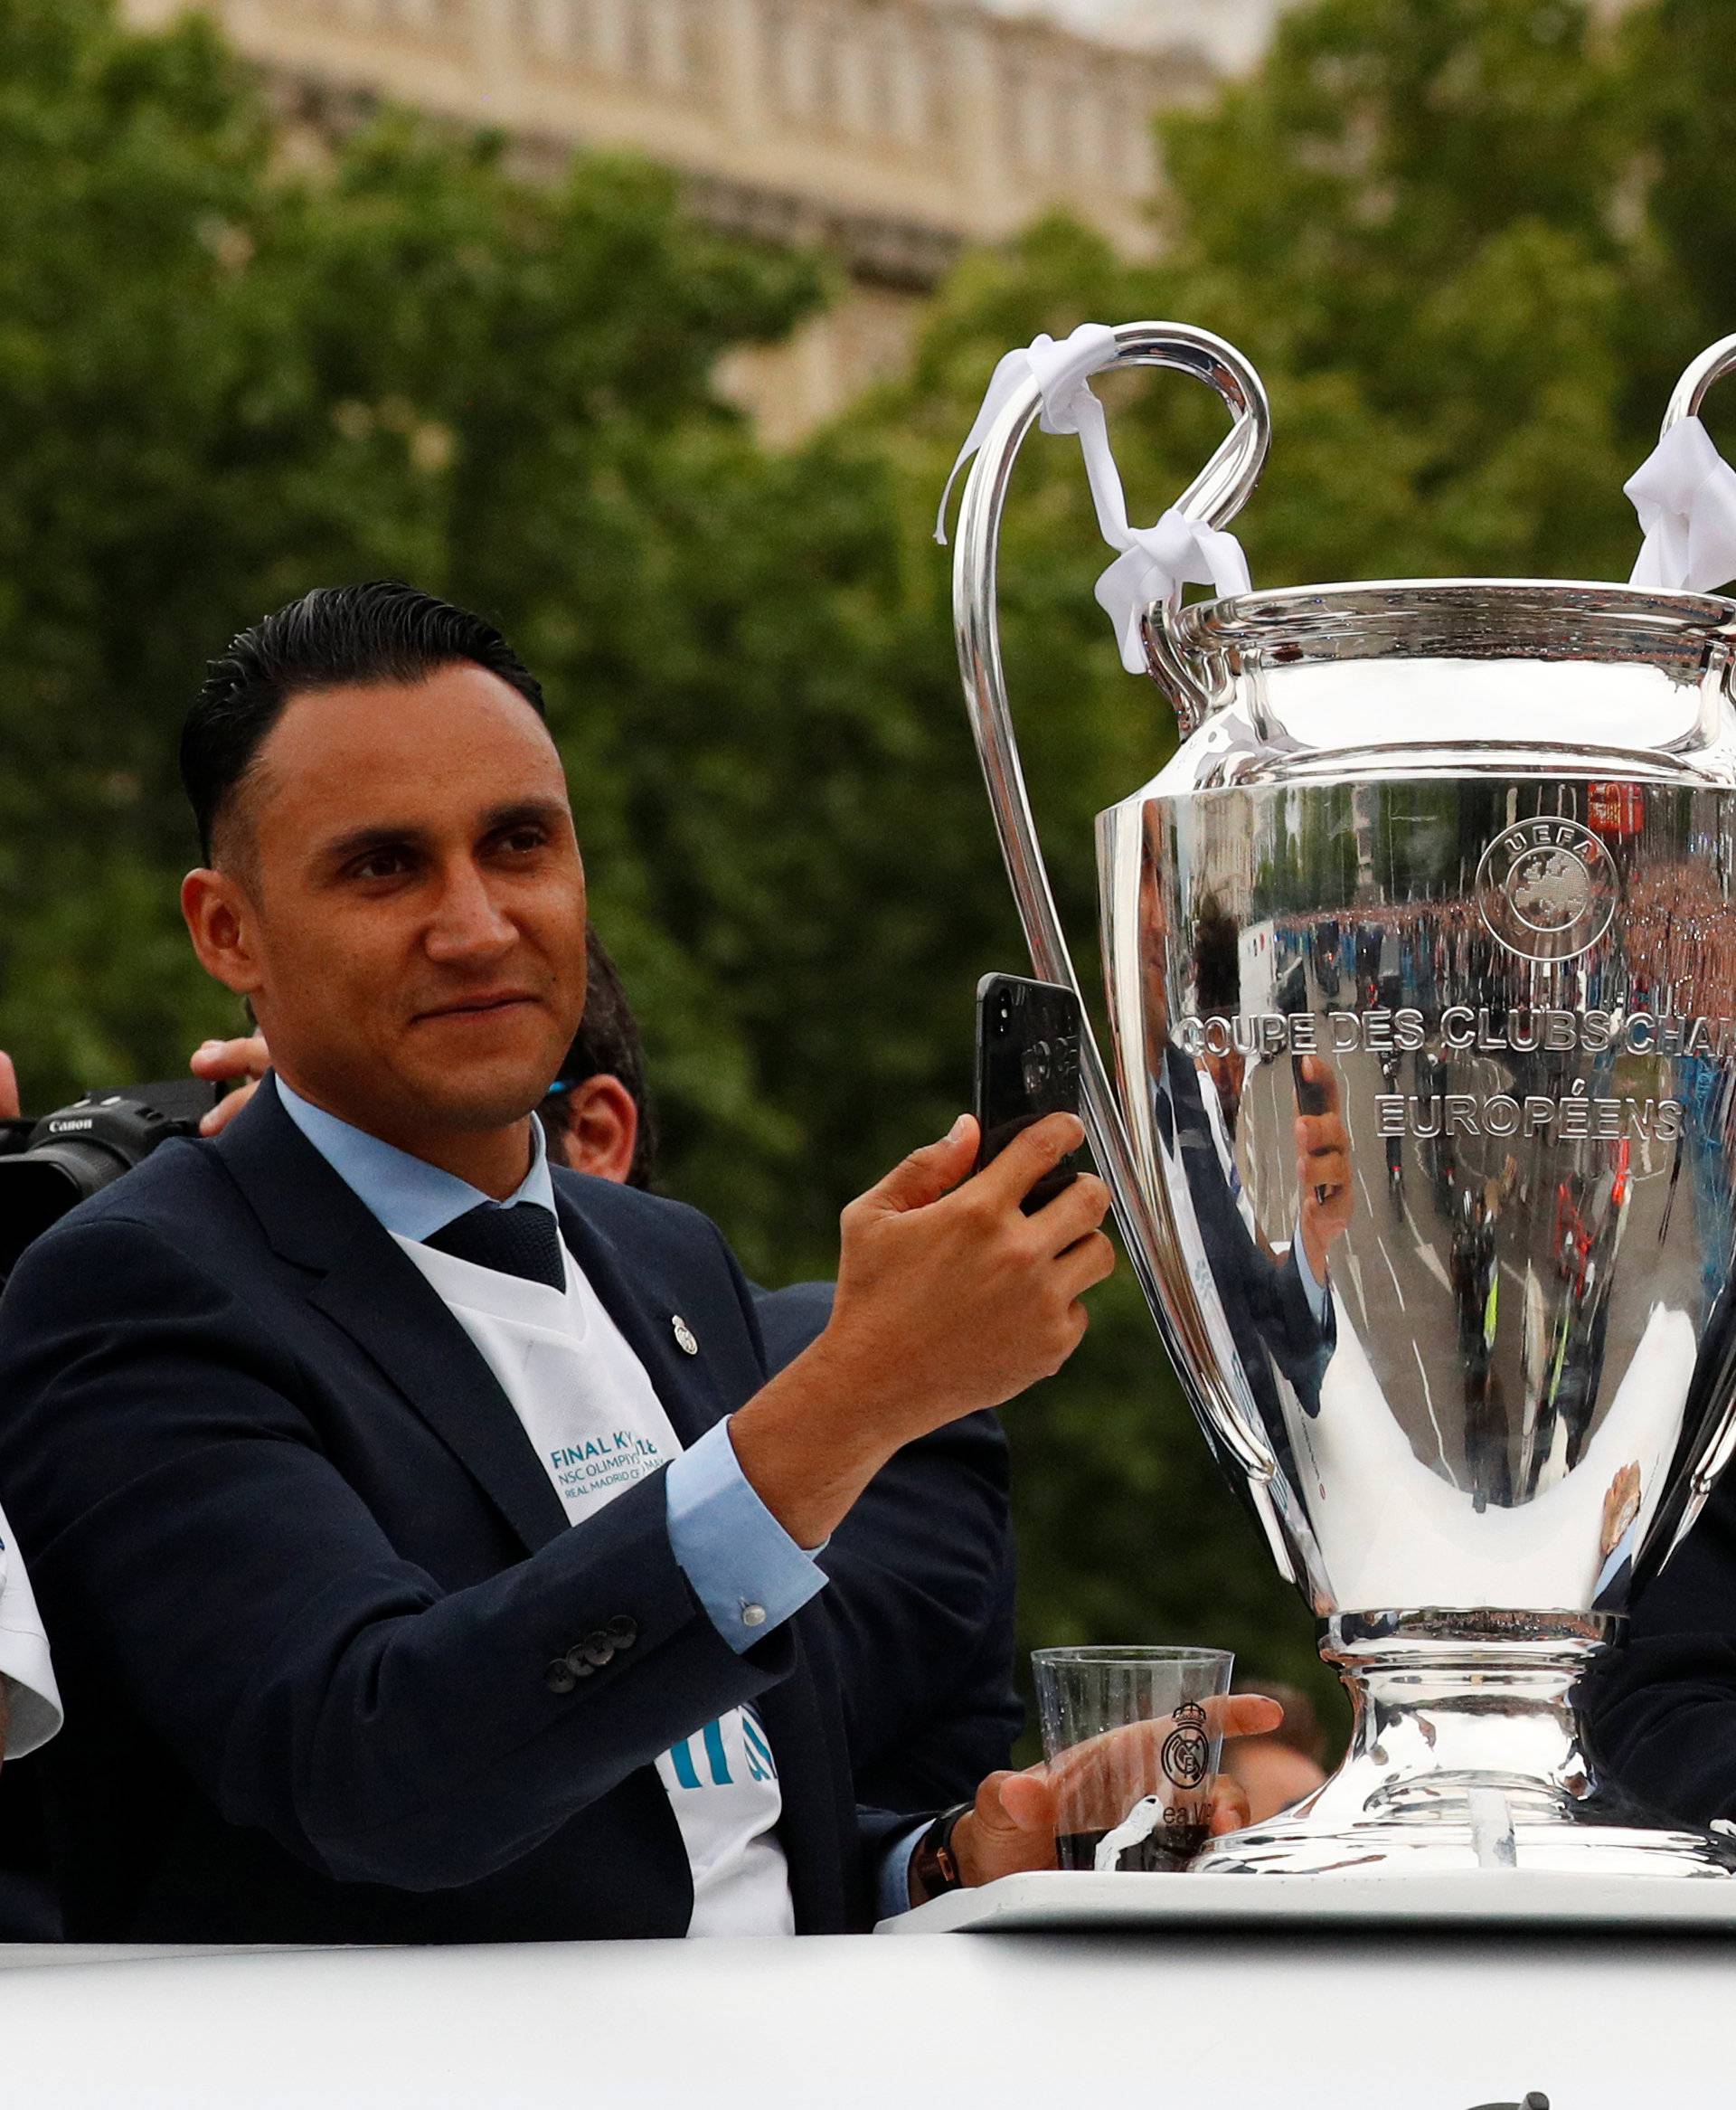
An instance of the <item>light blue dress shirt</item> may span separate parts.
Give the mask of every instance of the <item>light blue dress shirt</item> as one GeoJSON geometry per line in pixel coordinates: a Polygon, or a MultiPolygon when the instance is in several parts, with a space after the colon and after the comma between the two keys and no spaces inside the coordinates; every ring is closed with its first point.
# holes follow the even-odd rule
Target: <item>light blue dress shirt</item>
{"type": "MultiPolygon", "coordinates": [[[[743,1652],[790,1617],[825,1585],[826,1578],[814,1558],[786,1533],[741,1472],[725,1419],[670,1461],[665,1481],[670,1542],[675,1556],[719,1632],[736,1652],[743,1652]]],[[[533,1160],[524,1180],[505,1202],[308,1102],[278,1076],[274,1080],[284,1108],[300,1131],[389,1231],[420,1244],[476,1206],[509,1206],[525,1201],[557,1212],[541,1121],[533,1117],[533,1160]]]]}

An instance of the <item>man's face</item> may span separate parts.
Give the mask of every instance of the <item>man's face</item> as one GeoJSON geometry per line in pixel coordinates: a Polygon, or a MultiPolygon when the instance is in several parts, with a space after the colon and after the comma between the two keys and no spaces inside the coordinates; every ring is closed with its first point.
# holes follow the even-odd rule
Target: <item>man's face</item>
{"type": "Polygon", "coordinates": [[[307,693],[292,700],[262,746],[254,773],[239,791],[233,824],[251,847],[235,869],[250,908],[254,1008],[276,1064],[291,1084],[343,1118],[407,1148],[439,1131],[495,1130],[522,1119],[542,1098],[580,1023],[586,989],[585,882],[559,757],[541,718],[506,683],[467,662],[418,682],[307,693]]]}

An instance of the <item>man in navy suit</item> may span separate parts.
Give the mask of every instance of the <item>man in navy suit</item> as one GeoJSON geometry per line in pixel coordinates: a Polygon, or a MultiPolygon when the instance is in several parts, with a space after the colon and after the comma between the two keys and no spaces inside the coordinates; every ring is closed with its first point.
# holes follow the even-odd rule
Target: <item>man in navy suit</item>
{"type": "MultiPolygon", "coordinates": [[[[829,1583],[817,1600],[833,1636],[849,1755],[859,1800],[887,1811],[920,1812],[969,1797],[986,1775],[1005,1765],[1024,1715],[1014,1681],[1016,1566],[1010,1517],[1008,1446],[995,1414],[984,1409],[905,1446],[877,1473],[833,1534],[819,1562],[829,1583]]],[[[592,925],[587,929],[587,997],[580,1028],[537,1112],[554,1163],[650,1191],[656,1169],[657,1125],[638,1026],[614,961],[592,925]]],[[[769,1373],[778,1371],[818,1339],[833,1314],[833,1284],[809,1281],[770,1291],[752,1287],[769,1373]]],[[[205,1132],[218,1133],[238,1114],[270,1063],[263,1036],[204,1043],[193,1064],[206,1080],[245,1083],[205,1119],[205,1132]]]]}
{"type": "MultiPolygon", "coordinates": [[[[1051,1117],[974,1177],[974,1123],[915,1153],[844,1214],[836,1308],[818,1339],[769,1382],[751,1295],[715,1227],[679,1205],[551,1168],[533,1113],[577,1027],[585,997],[584,885],[565,784],[534,680],[488,625],[403,587],[316,592],[242,636],[213,667],[183,738],[183,769],[207,854],[182,897],[201,962],[255,1010],[276,1074],[217,1140],[170,1142],[29,1249],[0,1302],[0,1490],[32,1553],[69,1719],[53,1755],[67,1934],[77,1939],[439,1940],[841,1929],[922,1892],[909,1822],[858,1811],[849,1780],[815,1552],[900,1447],[1058,1368],[1085,1329],[1080,1296],[1110,1268],[1101,1183],[1084,1178],[1029,1218],[1019,1199],[1081,1136],[1071,1117],[1051,1117]]],[[[920,1868],[974,1882],[1051,1859],[1052,1810],[1040,1777],[993,1777],[920,1868]]],[[[1228,1727],[1265,1728],[1271,1708],[1251,1700],[1228,1727]]]]}

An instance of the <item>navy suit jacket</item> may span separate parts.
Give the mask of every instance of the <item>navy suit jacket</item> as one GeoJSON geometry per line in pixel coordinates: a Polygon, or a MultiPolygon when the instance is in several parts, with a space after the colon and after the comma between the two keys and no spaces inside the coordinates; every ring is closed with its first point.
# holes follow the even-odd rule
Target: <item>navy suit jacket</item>
{"type": "Polygon", "coordinates": [[[1628,1790],[1657,1814],[1703,1826],[1719,1818],[1736,1818],[1736,1473],[1726,1471],[1684,1542],[1658,1576],[1643,1584],[1632,1605],[1627,1642],[1599,1663],[1588,1685],[1587,1706],[1595,1752],[1628,1790]]]}
{"type": "MultiPolygon", "coordinates": [[[[753,1701],[778,1756],[784,1802],[782,1833],[799,1930],[838,1931],[870,1918],[869,1865],[894,1821],[856,1810],[826,1618],[813,1604],[740,1655],[715,1631],[672,1554],[661,1471],[573,1530],[510,1405],[461,1327],[376,1219],[297,1130],[269,1085],[217,1140],[173,1140],[29,1248],[0,1300],[0,1478],[54,1646],[68,1722],[43,1756],[69,1938],[373,1942],[679,1935],[692,1909],[688,1862],[655,1759],[725,1710],[753,1701]],[[582,1682],[548,1674],[563,1653],[612,1623],[634,1638],[582,1682]]],[[[646,1367],[678,1434],[688,1443],[760,1387],[766,1362],[750,1292],[715,1226],[682,1205],[557,1170],[556,1198],[564,1240],[646,1367]],[[693,1358],[675,1350],[676,1312],[701,1344],[693,1358]]]]}
{"type": "MultiPolygon", "coordinates": [[[[986,1774],[1006,1765],[1024,1713],[1014,1686],[1015,1562],[1009,1513],[1007,1444],[995,1415],[976,1413],[903,1448],[879,1472],[834,1533],[821,1562],[831,1581],[816,1602],[832,1631],[858,1798],[879,1808],[912,1813],[971,1798],[986,1774]]],[[[769,1366],[780,1369],[816,1337],[831,1316],[833,1285],[812,1282],[756,1295],[769,1366]]]]}

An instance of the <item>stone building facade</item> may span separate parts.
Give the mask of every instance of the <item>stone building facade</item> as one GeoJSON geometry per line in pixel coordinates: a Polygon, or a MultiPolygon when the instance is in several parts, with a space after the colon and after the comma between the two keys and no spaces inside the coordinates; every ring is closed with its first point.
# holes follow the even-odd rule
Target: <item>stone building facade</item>
{"type": "MultiPolygon", "coordinates": [[[[1197,32],[1212,22],[1212,0],[1159,0],[1176,25],[1173,46],[1122,48],[968,0],[201,0],[239,48],[269,71],[291,114],[329,124],[384,96],[459,122],[499,127],[530,156],[591,147],[641,151],[679,172],[693,207],[715,223],[778,240],[822,242],[847,264],[854,294],[790,345],[747,362],[731,377],[774,440],[803,431],[901,356],[916,302],[965,244],[1007,236],[1050,205],[1070,208],[1131,252],[1149,241],[1145,207],[1159,182],[1151,118],[1157,107],[1206,91],[1214,68],[1197,32]]],[[[189,0],[124,0],[128,15],[144,26],[165,21],[189,0]]],[[[1237,18],[1272,0],[1217,0],[1237,18]]]]}

